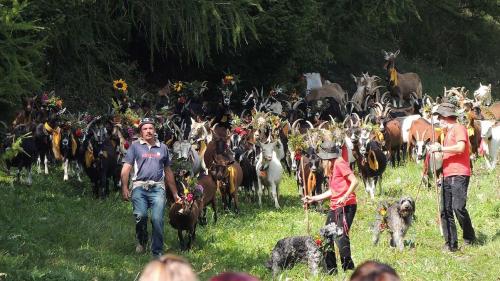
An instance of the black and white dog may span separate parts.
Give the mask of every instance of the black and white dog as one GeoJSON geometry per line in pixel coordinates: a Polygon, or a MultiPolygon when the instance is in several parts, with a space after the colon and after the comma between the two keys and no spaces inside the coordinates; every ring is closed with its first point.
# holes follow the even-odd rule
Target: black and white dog
{"type": "Polygon", "coordinates": [[[397,247],[401,252],[404,248],[404,238],[414,219],[415,203],[413,199],[409,197],[402,197],[399,201],[389,205],[387,202],[382,202],[377,210],[376,218],[373,230],[373,244],[378,244],[380,233],[387,229],[391,236],[390,245],[393,247],[397,247]]]}
{"type": "MultiPolygon", "coordinates": [[[[293,236],[279,240],[272,251],[270,260],[267,261],[266,266],[267,268],[273,271],[273,279],[280,270],[293,267],[296,263],[303,262],[308,264],[311,274],[316,275],[321,265],[324,267],[324,255],[323,250],[320,245],[318,245],[314,238],[310,236],[293,236]]],[[[343,229],[334,223],[330,223],[320,229],[320,235],[323,240],[321,245],[330,245],[338,237],[343,234],[343,229]]]]}

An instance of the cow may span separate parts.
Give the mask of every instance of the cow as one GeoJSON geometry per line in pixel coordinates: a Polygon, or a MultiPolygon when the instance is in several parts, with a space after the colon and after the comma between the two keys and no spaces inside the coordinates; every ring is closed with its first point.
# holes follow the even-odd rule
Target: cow
{"type": "Polygon", "coordinates": [[[264,187],[270,188],[275,205],[276,210],[280,208],[278,201],[278,197],[279,185],[281,181],[283,172],[283,168],[279,159],[278,159],[276,150],[279,141],[273,141],[275,142],[265,143],[258,142],[257,145],[261,147],[261,152],[258,158],[256,166],[256,171],[258,175],[258,194],[259,206],[262,206],[262,202],[261,199],[264,187]]]}

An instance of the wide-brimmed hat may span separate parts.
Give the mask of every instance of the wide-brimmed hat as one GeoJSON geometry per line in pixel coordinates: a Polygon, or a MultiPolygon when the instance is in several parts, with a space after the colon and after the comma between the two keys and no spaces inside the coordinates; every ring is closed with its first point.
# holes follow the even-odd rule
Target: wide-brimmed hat
{"type": "Polygon", "coordinates": [[[318,157],[324,160],[332,159],[340,157],[339,156],[339,149],[333,142],[329,141],[324,141],[320,146],[318,152],[318,157]]]}
{"type": "Polygon", "coordinates": [[[435,115],[439,115],[445,117],[451,117],[449,116],[457,117],[458,115],[456,108],[456,106],[450,103],[448,103],[444,102],[446,103],[441,103],[438,107],[432,114],[435,115]]]}
{"type": "Polygon", "coordinates": [[[138,127],[139,129],[140,130],[143,125],[148,124],[152,124],[154,127],[155,123],[153,118],[144,118],[142,119],[141,119],[138,127]]]}

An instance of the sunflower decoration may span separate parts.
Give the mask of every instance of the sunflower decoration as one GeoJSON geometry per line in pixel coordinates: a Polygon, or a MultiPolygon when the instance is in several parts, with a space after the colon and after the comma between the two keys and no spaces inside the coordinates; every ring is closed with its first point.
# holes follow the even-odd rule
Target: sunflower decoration
{"type": "Polygon", "coordinates": [[[222,80],[222,84],[225,86],[232,86],[236,85],[239,81],[239,79],[238,75],[233,74],[229,73],[224,76],[222,80]]]}
{"type": "Polygon", "coordinates": [[[178,93],[183,92],[181,91],[185,88],[185,84],[181,81],[179,81],[175,83],[172,86],[174,91],[178,93]]]}
{"type": "Polygon", "coordinates": [[[120,80],[114,80],[113,83],[113,88],[119,91],[126,92],[127,92],[128,86],[126,82],[122,79],[118,79],[120,80]]]}

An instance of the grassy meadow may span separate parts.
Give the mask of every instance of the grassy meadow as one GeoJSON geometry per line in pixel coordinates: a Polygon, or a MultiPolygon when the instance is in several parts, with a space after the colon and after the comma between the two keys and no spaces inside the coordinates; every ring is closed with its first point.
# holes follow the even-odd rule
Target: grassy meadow
{"type": "MultiPolygon", "coordinates": [[[[88,180],[82,184],[73,179],[66,183],[62,182],[62,172],[52,167],[52,174],[48,176],[36,175],[32,187],[22,185],[0,186],[0,280],[135,280],[144,266],[151,258],[150,254],[139,255],[135,253],[134,222],[131,203],[123,203],[118,193],[114,193],[106,200],[93,200],[88,180]]],[[[442,252],[443,241],[436,223],[437,219],[436,192],[423,187],[418,191],[420,167],[413,163],[395,169],[389,168],[384,175],[383,194],[376,199],[393,199],[407,194],[416,199],[416,220],[406,239],[415,241],[415,247],[400,252],[388,247],[388,233],[383,233],[379,246],[373,246],[371,242],[371,225],[374,219],[377,204],[369,201],[362,185],[358,186],[358,209],[351,231],[351,246],[356,265],[367,259],[375,259],[392,265],[404,280],[500,280],[500,167],[493,171],[487,171],[481,168],[483,162],[477,161],[469,188],[468,207],[480,244],[473,246],[463,246],[460,239],[461,251],[454,253],[442,252]]],[[[246,271],[265,280],[272,280],[272,274],[263,266],[277,240],[289,236],[306,234],[305,213],[301,206],[294,178],[286,176],[282,182],[280,200],[282,210],[275,210],[270,199],[265,197],[263,208],[241,196],[241,212],[237,215],[221,212],[219,221],[214,225],[211,219],[206,227],[199,227],[193,249],[189,252],[180,252],[176,233],[166,221],[165,228],[165,248],[188,259],[202,280],[224,271],[246,271]]],[[[350,275],[342,272],[335,276],[328,276],[323,273],[316,277],[308,275],[307,265],[300,265],[281,273],[277,280],[346,280],[350,275]]],[[[316,235],[326,216],[312,210],[309,214],[311,233],[316,235]]]]}

